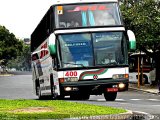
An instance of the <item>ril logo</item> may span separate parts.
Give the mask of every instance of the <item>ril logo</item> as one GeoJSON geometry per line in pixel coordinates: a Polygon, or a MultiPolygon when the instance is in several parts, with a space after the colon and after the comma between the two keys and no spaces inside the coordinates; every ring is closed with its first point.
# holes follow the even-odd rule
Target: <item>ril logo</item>
{"type": "Polygon", "coordinates": [[[97,6],[99,5],[96,5],[92,6],[77,6],[72,10],[68,10],[68,12],[82,11],[86,11],[90,10],[93,11],[97,10],[104,11],[102,10],[107,10],[109,9],[105,6],[101,5],[97,6]]]}
{"type": "Polygon", "coordinates": [[[41,47],[40,60],[42,58],[48,54],[47,46],[47,42],[41,46],[41,47]]]}
{"type": "Polygon", "coordinates": [[[98,78],[97,74],[96,76],[95,74],[93,77],[94,80],[97,80],[98,78]]]}

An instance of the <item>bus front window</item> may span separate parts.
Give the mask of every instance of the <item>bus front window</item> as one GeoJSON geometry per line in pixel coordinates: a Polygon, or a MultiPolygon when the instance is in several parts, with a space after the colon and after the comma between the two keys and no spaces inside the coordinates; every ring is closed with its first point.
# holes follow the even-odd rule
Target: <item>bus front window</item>
{"type": "Polygon", "coordinates": [[[58,39],[60,42],[60,61],[62,65],[61,67],[63,68],[74,67],[83,67],[88,66],[86,67],[101,66],[105,66],[120,65],[124,65],[128,64],[127,51],[127,43],[125,38],[123,34],[123,32],[99,32],[95,33],[91,33],[73,34],[68,34],[60,35],[59,34],[58,39]]]}
{"type": "Polygon", "coordinates": [[[96,65],[120,65],[127,64],[127,46],[125,38],[123,35],[123,32],[103,32],[99,33],[93,33],[93,43],[94,48],[95,60],[96,65]]]}
{"type": "Polygon", "coordinates": [[[91,38],[90,34],[69,34],[65,35],[60,35],[59,37],[61,52],[61,58],[62,66],[63,68],[70,67],[80,67],[89,66],[93,66],[93,54],[91,38]]]}

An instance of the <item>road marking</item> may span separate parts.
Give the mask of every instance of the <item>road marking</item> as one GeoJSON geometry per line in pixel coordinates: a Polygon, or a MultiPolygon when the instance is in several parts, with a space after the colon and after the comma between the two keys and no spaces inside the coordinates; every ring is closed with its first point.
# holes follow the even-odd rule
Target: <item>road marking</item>
{"type": "Polygon", "coordinates": [[[97,99],[97,101],[107,101],[104,99],[97,99]]]}
{"type": "Polygon", "coordinates": [[[151,105],[149,106],[160,107],[160,105],[151,105]]]}
{"type": "Polygon", "coordinates": [[[159,99],[149,99],[147,100],[154,101],[160,101],[159,99]]]}
{"type": "Polygon", "coordinates": [[[121,99],[116,99],[116,101],[125,101],[127,100],[121,99]]]}
{"type": "Polygon", "coordinates": [[[131,99],[129,100],[136,101],[143,100],[141,99],[131,99]]]}
{"type": "MultiPolygon", "coordinates": [[[[114,101],[126,101],[123,99],[117,99],[114,101]]],[[[107,101],[104,99],[97,99],[97,101],[107,101]]]]}

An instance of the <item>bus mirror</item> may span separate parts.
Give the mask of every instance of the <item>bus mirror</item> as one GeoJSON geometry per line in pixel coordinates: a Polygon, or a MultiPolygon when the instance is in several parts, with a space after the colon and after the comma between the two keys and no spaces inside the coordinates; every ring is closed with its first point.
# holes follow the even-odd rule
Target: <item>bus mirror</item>
{"type": "Polygon", "coordinates": [[[129,39],[129,47],[131,50],[135,50],[136,48],[136,42],[135,35],[131,30],[127,30],[127,34],[129,39]]]}
{"type": "Polygon", "coordinates": [[[51,34],[49,37],[49,50],[51,55],[55,56],[56,54],[56,47],[55,42],[56,38],[55,34],[51,34]]]}

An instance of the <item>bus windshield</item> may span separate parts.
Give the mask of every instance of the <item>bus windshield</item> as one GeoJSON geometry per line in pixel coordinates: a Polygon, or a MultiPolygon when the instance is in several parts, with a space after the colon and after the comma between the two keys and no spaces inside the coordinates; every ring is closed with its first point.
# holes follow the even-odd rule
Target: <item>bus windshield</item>
{"type": "Polygon", "coordinates": [[[150,72],[153,68],[153,59],[148,56],[144,53],[138,52],[140,53],[132,53],[129,57],[129,68],[130,72],[138,72],[138,58],[139,60],[139,64],[142,68],[143,66],[143,72],[150,72]]]}
{"type": "Polygon", "coordinates": [[[55,8],[56,28],[74,28],[81,27],[98,26],[109,26],[122,25],[122,21],[121,21],[119,9],[117,3],[106,3],[104,4],[86,4],[72,5],[56,6],[55,8]]]}
{"type": "Polygon", "coordinates": [[[79,67],[84,67],[103,66],[123,65],[125,65],[128,63],[127,52],[127,44],[124,34],[123,36],[123,32],[99,32],[95,33],[91,33],[71,34],[67,34],[59,35],[58,37],[60,49],[60,53],[62,68],[79,67]]]}

